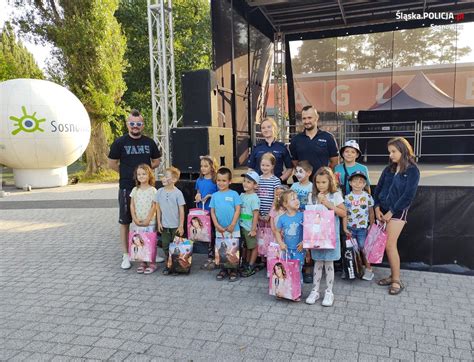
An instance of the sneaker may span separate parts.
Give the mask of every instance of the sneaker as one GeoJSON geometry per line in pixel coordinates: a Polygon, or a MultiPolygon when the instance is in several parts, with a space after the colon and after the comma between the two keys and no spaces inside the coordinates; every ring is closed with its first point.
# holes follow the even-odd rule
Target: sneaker
{"type": "Polygon", "coordinates": [[[157,264],[158,263],[163,263],[165,260],[166,259],[162,257],[158,255],[157,255],[155,260],[157,264]]]}
{"type": "Polygon", "coordinates": [[[307,284],[312,284],[313,282],[313,274],[307,273],[303,273],[303,282],[307,284]]]}
{"type": "Polygon", "coordinates": [[[249,277],[255,274],[256,272],[255,267],[251,266],[248,266],[246,269],[241,272],[241,276],[244,277],[249,277]]]}
{"type": "Polygon", "coordinates": [[[166,267],[162,270],[162,274],[164,275],[168,275],[172,272],[171,271],[168,267],[166,267]]]}
{"type": "Polygon", "coordinates": [[[131,268],[131,264],[129,258],[127,254],[123,254],[122,262],[121,264],[121,268],[125,270],[131,268]]]}
{"type": "Polygon", "coordinates": [[[373,271],[371,271],[367,269],[365,269],[364,274],[362,278],[364,280],[370,281],[373,280],[374,276],[374,275],[373,271]]]}
{"type": "Polygon", "coordinates": [[[324,298],[322,304],[322,306],[329,307],[333,305],[334,301],[334,294],[331,292],[326,290],[324,298]]]}
{"type": "Polygon", "coordinates": [[[305,301],[307,305],[308,304],[313,305],[320,297],[320,295],[318,291],[314,289],[313,289],[309,295],[306,299],[305,301]]]}

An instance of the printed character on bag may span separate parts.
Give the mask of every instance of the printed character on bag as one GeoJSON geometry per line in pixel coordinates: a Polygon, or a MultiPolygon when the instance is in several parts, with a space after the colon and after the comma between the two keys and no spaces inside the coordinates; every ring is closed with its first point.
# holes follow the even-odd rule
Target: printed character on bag
{"type": "Polygon", "coordinates": [[[304,211],[303,232],[303,248],[310,249],[335,249],[336,245],[335,228],[335,215],[333,210],[316,210],[308,209],[304,211]]]}
{"type": "Polygon", "coordinates": [[[269,294],[281,298],[292,300],[298,300],[301,296],[301,270],[299,260],[273,259],[267,261],[272,271],[269,281],[269,294]]]}
{"type": "Polygon", "coordinates": [[[239,238],[225,238],[217,237],[215,244],[215,261],[216,265],[222,265],[226,268],[232,269],[233,268],[238,268],[240,260],[239,238]]]}
{"type": "Polygon", "coordinates": [[[188,237],[191,241],[210,242],[211,240],[211,222],[209,212],[203,209],[196,208],[198,209],[190,209],[187,219],[187,225],[188,237]]]}
{"type": "Polygon", "coordinates": [[[157,236],[156,232],[147,232],[135,230],[129,232],[128,245],[129,257],[130,261],[154,262],[156,257],[157,248],[157,236]]]}
{"type": "Polygon", "coordinates": [[[191,241],[179,237],[175,237],[174,242],[170,243],[169,250],[169,254],[167,266],[172,272],[181,273],[189,273],[191,268],[192,261],[193,245],[191,241]]]}
{"type": "Polygon", "coordinates": [[[387,240],[387,234],[385,230],[387,224],[378,222],[373,224],[369,228],[368,233],[365,241],[364,250],[363,250],[366,258],[369,263],[374,264],[378,264],[382,262],[387,240]]]}
{"type": "Polygon", "coordinates": [[[271,270],[270,265],[268,262],[269,260],[280,259],[281,249],[278,243],[274,242],[271,242],[268,247],[267,252],[267,278],[271,277],[272,272],[272,268],[271,270]]]}
{"type": "Polygon", "coordinates": [[[266,257],[267,255],[268,248],[270,244],[270,243],[274,241],[273,233],[271,228],[268,223],[259,223],[259,225],[257,231],[257,241],[258,255],[266,257]]]}

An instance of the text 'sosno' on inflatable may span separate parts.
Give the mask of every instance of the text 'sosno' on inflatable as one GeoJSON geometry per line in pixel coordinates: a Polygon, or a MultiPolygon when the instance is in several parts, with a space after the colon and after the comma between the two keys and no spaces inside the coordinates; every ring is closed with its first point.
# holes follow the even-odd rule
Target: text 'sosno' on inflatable
{"type": "Polygon", "coordinates": [[[85,150],[90,140],[91,128],[90,121],[87,111],[77,97],[64,87],[48,81],[33,79],[14,79],[0,83],[0,163],[13,169],[15,184],[18,188],[28,185],[37,188],[64,186],[68,183],[67,167],[79,158],[85,150]]]}

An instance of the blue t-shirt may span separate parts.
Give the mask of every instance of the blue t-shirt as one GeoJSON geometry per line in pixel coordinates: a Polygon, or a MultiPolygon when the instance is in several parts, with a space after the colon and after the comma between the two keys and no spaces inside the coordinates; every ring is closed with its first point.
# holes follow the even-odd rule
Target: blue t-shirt
{"type": "MultiPolygon", "coordinates": [[[[217,220],[220,225],[225,228],[231,224],[233,219],[236,207],[242,203],[239,195],[236,191],[232,190],[228,190],[223,192],[221,191],[216,192],[212,195],[210,203],[210,208],[214,208],[217,220]]],[[[234,231],[240,231],[239,222],[235,226],[234,231]]]]}
{"type": "Polygon", "coordinates": [[[260,200],[256,193],[249,194],[243,193],[240,196],[242,203],[240,218],[240,225],[244,230],[250,231],[252,227],[253,217],[253,211],[259,210],[260,206],[260,200]]]}
{"type": "MultiPolygon", "coordinates": [[[[346,167],[348,172],[348,177],[352,174],[357,171],[360,171],[364,173],[367,177],[367,185],[370,186],[370,181],[367,167],[357,162],[354,166],[346,167]]],[[[334,170],[336,177],[341,186],[342,191],[343,189],[345,178],[345,173],[343,164],[337,164],[334,170]]],[[[346,195],[350,193],[351,191],[350,185],[348,180],[346,184],[346,189],[344,193],[346,195]]]]}
{"type": "Polygon", "coordinates": [[[294,216],[290,216],[286,213],[282,215],[278,218],[277,225],[277,229],[281,229],[283,232],[283,239],[289,250],[290,249],[296,249],[298,244],[302,242],[303,236],[303,212],[297,212],[294,216]]]}
{"type": "Polygon", "coordinates": [[[294,190],[297,194],[300,204],[300,210],[304,210],[306,205],[308,204],[308,196],[310,192],[311,194],[313,187],[313,183],[311,182],[305,185],[301,185],[300,182],[292,183],[291,190],[294,190]]]}
{"type": "MultiPolygon", "coordinates": [[[[213,194],[218,191],[216,183],[211,179],[207,179],[203,177],[199,177],[196,181],[195,186],[195,190],[198,190],[201,195],[201,198],[203,198],[210,194],[213,194]]],[[[210,197],[205,203],[204,208],[208,211],[210,211],[210,197]]],[[[197,208],[202,208],[202,202],[197,203],[197,208]]]]}

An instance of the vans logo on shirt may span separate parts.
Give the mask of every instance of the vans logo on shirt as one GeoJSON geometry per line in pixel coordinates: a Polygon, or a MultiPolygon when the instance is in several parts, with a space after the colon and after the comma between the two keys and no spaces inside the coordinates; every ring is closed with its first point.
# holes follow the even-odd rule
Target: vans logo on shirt
{"type": "Polygon", "coordinates": [[[124,146],[125,151],[127,155],[138,154],[150,154],[150,149],[148,145],[142,145],[138,146],[124,146]]]}

